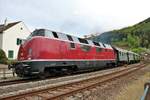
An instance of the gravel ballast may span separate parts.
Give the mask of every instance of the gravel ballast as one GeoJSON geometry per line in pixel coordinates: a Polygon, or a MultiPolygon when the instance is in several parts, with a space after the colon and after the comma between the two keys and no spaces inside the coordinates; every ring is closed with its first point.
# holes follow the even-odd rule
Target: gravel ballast
{"type": "Polygon", "coordinates": [[[150,80],[150,65],[148,65],[148,66],[141,69],[133,73],[127,75],[118,79],[112,81],[112,82],[104,84],[100,86],[98,86],[89,90],[84,91],[73,95],[68,97],[65,97],[64,100],[140,100],[140,99],[143,94],[144,90],[144,83],[150,80]]]}
{"type": "MultiPolygon", "coordinates": [[[[62,84],[66,84],[66,82],[77,81],[91,77],[94,77],[96,75],[100,76],[101,75],[111,73],[114,71],[122,69],[122,70],[126,68],[131,67],[131,65],[127,66],[129,67],[120,67],[112,69],[98,71],[89,73],[87,73],[76,75],[69,76],[57,78],[44,80],[35,82],[24,83],[11,85],[8,86],[4,86],[0,87],[0,98],[8,95],[12,95],[16,94],[20,93],[19,94],[24,92],[24,91],[28,92],[26,91],[32,91],[33,89],[36,90],[44,88],[56,86],[62,84]]],[[[137,65],[139,64],[134,64],[137,65]]]]}

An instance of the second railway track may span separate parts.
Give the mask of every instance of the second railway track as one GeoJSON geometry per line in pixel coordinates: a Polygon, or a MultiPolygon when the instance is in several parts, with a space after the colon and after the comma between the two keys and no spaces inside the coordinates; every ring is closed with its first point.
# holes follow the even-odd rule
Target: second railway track
{"type": "Polygon", "coordinates": [[[61,85],[55,86],[56,87],[51,87],[43,89],[35,90],[29,92],[25,92],[20,94],[9,96],[2,97],[1,99],[6,100],[21,100],[19,99],[26,100],[31,100],[36,99],[34,100],[38,99],[40,100],[51,99],[49,100],[56,99],[60,99],[60,98],[68,96],[81,91],[92,88],[93,87],[100,85],[113,80],[120,77],[128,74],[138,70],[144,67],[146,65],[144,64],[140,65],[139,65],[135,67],[132,67],[121,70],[107,74],[100,76],[96,75],[98,76],[91,77],[87,79],[84,79],[76,81],[72,81],[72,82],[61,85]]]}
{"type": "Polygon", "coordinates": [[[31,80],[27,79],[13,79],[15,80],[2,81],[0,82],[0,86],[4,86],[16,84],[24,83],[31,82],[31,80]]]}

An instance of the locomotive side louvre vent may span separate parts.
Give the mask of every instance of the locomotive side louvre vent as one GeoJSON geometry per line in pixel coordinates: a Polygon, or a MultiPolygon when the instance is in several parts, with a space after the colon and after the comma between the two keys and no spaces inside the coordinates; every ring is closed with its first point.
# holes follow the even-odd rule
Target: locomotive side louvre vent
{"type": "Polygon", "coordinates": [[[87,45],[81,45],[83,44],[80,45],[82,50],[88,52],[86,51],[90,51],[91,47],[87,45]]]}
{"type": "Polygon", "coordinates": [[[81,43],[89,44],[87,40],[86,39],[78,38],[78,39],[80,42],[81,43]]]}
{"type": "Polygon", "coordinates": [[[107,49],[105,50],[108,52],[111,50],[107,49]]]}
{"type": "Polygon", "coordinates": [[[52,32],[54,37],[57,38],[58,38],[58,36],[56,32],[52,32]]]}
{"type": "Polygon", "coordinates": [[[71,49],[75,49],[75,43],[70,43],[70,47],[71,49]]]}
{"type": "Polygon", "coordinates": [[[73,38],[69,35],[67,35],[67,37],[69,41],[73,41],[73,38]]]}
{"type": "Polygon", "coordinates": [[[108,52],[110,52],[112,51],[108,49],[108,52]]]}
{"type": "Polygon", "coordinates": [[[100,44],[96,42],[93,41],[93,44],[96,46],[100,46],[100,44]]]}
{"type": "Polygon", "coordinates": [[[108,51],[104,48],[103,51],[104,52],[108,51]]]}
{"type": "Polygon", "coordinates": [[[102,50],[102,48],[100,48],[96,47],[96,52],[101,52],[102,50]]]}

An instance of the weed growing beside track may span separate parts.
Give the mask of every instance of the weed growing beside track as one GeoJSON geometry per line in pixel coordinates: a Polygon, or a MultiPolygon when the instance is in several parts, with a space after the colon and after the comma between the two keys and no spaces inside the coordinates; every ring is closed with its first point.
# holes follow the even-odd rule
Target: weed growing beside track
{"type": "Polygon", "coordinates": [[[144,90],[144,86],[145,82],[146,82],[150,81],[150,72],[146,72],[146,73],[130,84],[124,86],[120,93],[120,95],[119,93],[116,97],[116,100],[140,100],[140,99],[143,94],[144,90]]]}

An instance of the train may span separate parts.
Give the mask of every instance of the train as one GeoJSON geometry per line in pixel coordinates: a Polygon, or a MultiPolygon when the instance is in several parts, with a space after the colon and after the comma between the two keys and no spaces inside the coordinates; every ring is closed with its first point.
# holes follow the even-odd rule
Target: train
{"type": "Polygon", "coordinates": [[[22,77],[28,77],[37,76],[41,78],[44,78],[56,73],[66,73],[64,72],[70,73],[78,71],[93,70],[95,70],[103,68],[112,66],[116,66],[124,64],[128,64],[137,63],[140,61],[140,55],[133,52],[116,47],[115,47],[111,45],[82,38],[59,32],[49,30],[45,29],[35,29],[26,40],[25,42],[21,44],[18,53],[17,61],[14,63],[9,65],[9,68],[12,68],[17,75],[17,76],[22,77]]]}

